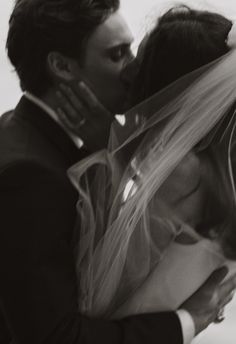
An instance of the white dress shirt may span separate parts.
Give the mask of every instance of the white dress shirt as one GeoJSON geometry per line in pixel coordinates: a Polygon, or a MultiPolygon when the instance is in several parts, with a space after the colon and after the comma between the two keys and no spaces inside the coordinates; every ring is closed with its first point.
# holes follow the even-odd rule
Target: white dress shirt
{"type": "Polygon", "coordinates": [[[187,311],[183,309],[180,309],[176,312],[179,318],[181,324],[183,336],[183,344],[190,344],[194,338],[195,336],[195,327],[193,319],[191,315],[187,311]]]}

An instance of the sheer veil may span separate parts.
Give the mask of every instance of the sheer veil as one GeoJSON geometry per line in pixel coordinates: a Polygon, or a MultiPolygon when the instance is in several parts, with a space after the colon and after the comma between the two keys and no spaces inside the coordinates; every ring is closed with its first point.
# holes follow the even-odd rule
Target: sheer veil
{"type": "MultiPolygon", "coordinates": [[[[186,232],[197,240],[198,236],[158,194],[163,184],[188,153],[198,144],[208,146],[214,138],[226,114],[232,109],[236,94],[236,51],[234,49],[220,59],[187,75],[124,114],[124,125],[115,122],[112,128],[108,148],[94,154],[75,165],[68,171],[70,179],[80,194],[78,205],[79,223],[79,238],[76,242],[75,254],[81,299],[79,306],[81,311],[89,315],[109,317],[143,282],[163,257],[168,247],[180,233],[186,232]]],[[[230,172],[231,161],[230,146],[226,169],[230,172]]],[[[231,167],[230,181],[234,189],[233,173],[231,167]]]]}

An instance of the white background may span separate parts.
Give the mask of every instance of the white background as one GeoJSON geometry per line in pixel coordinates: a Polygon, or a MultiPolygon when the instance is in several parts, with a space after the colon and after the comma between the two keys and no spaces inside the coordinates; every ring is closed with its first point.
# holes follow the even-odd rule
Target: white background
{"type": "MultiPolygon", "coordinates": [[[[13,0],[1,0],[0,5],[0,114],[5,111],[14,107],[21,94],[18,84],[18,80],[14,73],[12,68],[7,60],[5,52],[5,42],[7,33],[8,21],[13,4],[13,0]]],[[[144,32],[149,29],[157,16],[177,2],[178,1],[160,0],[121,0],[122,8],[123,13],[129,23],[132,30],[136,38],[136,47],[144,32]]],[[[228,306],[227,314],[227,319],[220,325],[212,325],[201,337],[196,339],[196,343],[207,344],[236,344],[236,300],[228,306]]],[[[180,2],[204,9],[206,8],[220,12],[231,18],[236,17],[236,0],[203,0],[199,1],[195,0],[184,0],[180,2]]]]}
{"type": "MultiPolygon", "coordinates": [[[[9,16],[14,2],[13,0],[0,0],[0,113],[14,107],[21,94],[18,84],[18,81],[13,71],[13,69],[8,63],[5,51],[5,44],[7,32],[9,16]]],[[[158,15],[166,9],[171,8],[169,7],[178,1],[160,0],[121,0],[122,10],[129,23],[134,34],[137,39],[135,45],[139,41],[145,31],[146,30],[151,27],[152,23],[158,15]]],[[[236,5],[235,0],[183,0],[182,2],[189,4],[193,4],[198,7],[207,8],[220,11],[231,16],[236,16],[236,5]]]]}

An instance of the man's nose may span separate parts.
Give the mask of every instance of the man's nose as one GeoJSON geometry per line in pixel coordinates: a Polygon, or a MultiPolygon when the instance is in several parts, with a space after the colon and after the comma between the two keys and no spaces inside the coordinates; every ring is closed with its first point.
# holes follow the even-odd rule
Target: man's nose
{"type": "Polygon", "coordinates": [[[124,67],[121,72],[120,78],[121,76],[121,81],[128,87],[130,87],[132,84],[138,72],[139,68],[139,64],[136,58],[133,57],[124,67]]]}

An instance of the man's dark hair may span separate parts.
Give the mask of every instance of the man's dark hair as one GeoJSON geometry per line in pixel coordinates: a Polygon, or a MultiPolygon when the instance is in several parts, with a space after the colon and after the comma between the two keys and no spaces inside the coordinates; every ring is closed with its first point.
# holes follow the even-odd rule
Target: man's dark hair
{"type": "Polygon", "coordinates": [[[180,77],[218,58],[228,52],[230,49],[227,44],[227,40],[228,34],[232,26],[232,22],[220,14],[206,11],[193,10],[186,6],[183,5],[174,7],[160,17],[155,27],[148,38],[144,49],[144,53],[139,74],[135,83],[137,88],[134,92],[134,103],[137,103],[149,97],[180,77]]]}
{"type": "Polygon", "coordinates": [[[55,51],[59,52],[69,57],[80,59],[83,53],[86,41],[94,30],[107,19],[107,17],[119,8],[119,0],[17,0],[9,22],[9,29],[6,47],[8,52],[8,56],[16,71],[20,79],[22,89],[30,91],[37,95],[43,94],[52,83],[47,67],[47,57],[50,52],[55,51]]]}

